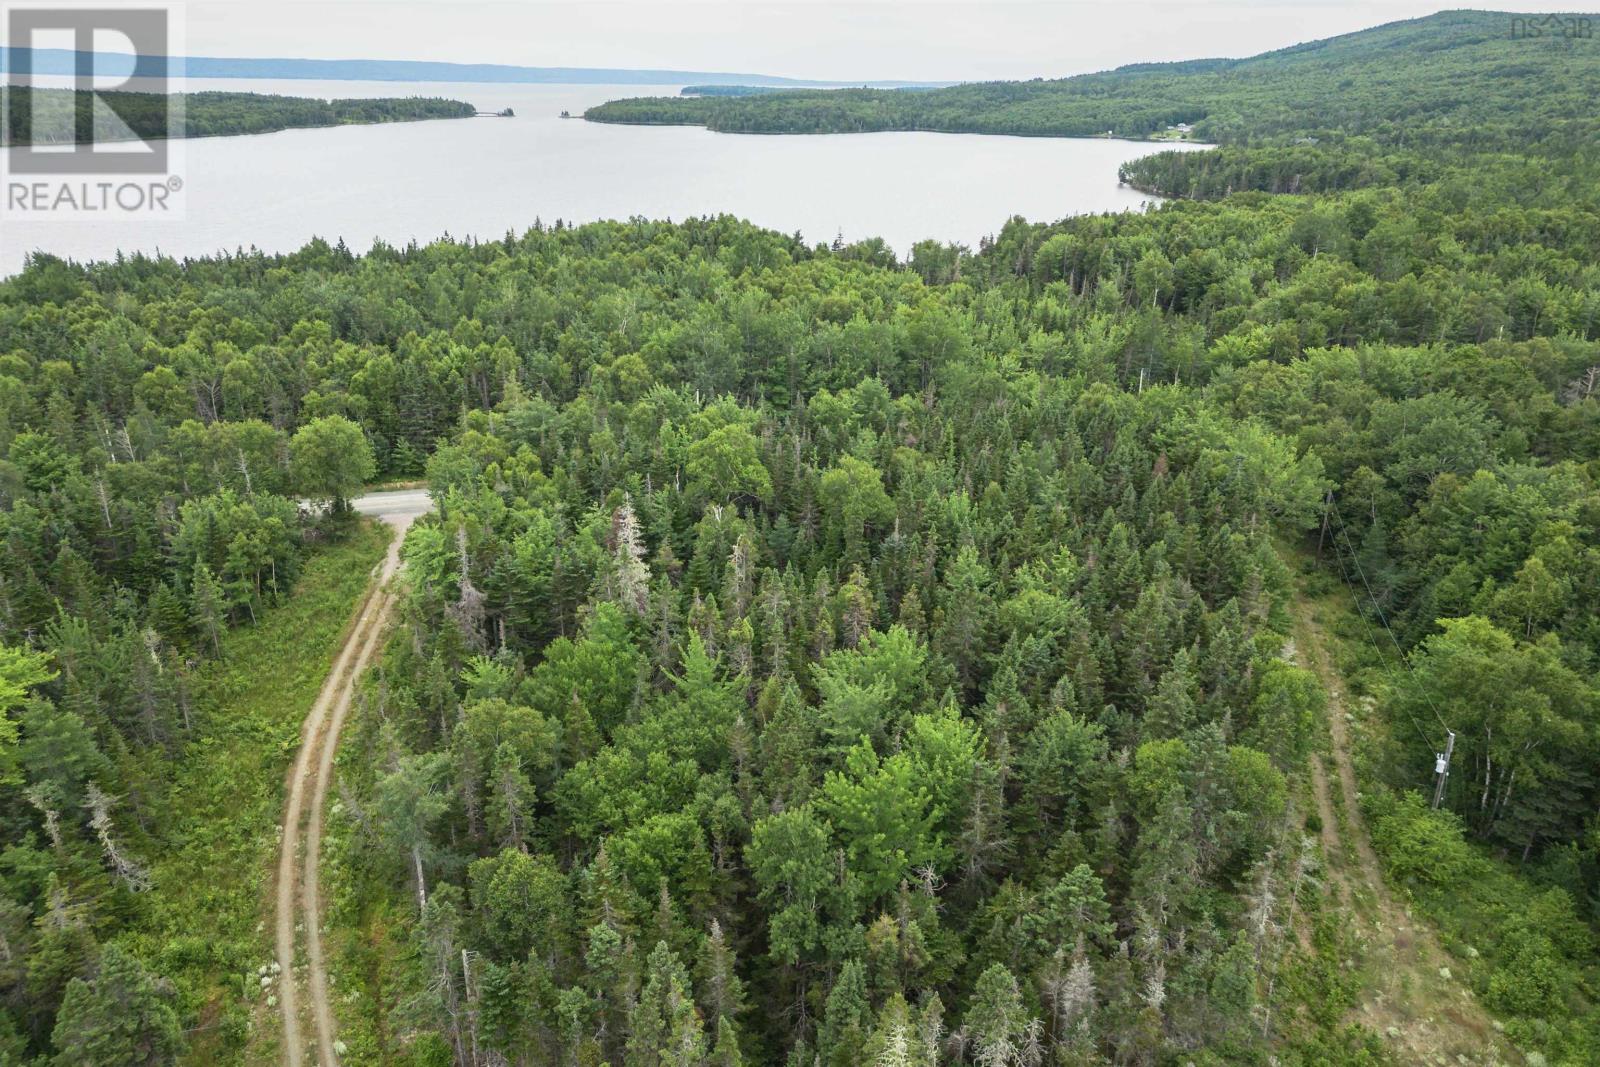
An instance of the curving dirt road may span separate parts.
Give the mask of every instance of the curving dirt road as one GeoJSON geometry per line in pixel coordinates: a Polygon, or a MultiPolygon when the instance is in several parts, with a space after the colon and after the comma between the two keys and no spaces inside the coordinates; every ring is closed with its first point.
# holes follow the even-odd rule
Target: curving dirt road
{"type": "Polygon", "coordinates": [[[323,1067],[336,1066],[335,1021],[328,995],[328,982],[321,936],[319,867],[324,808],[339,736],[357,684],[379,646],[395,599],[387,584],[399,567],[399,550],[407,526],[432,507],[425,490],[372,493],[353,502],[356,510],[389,524],[395,532],[383,562],[374,570],[374,581],[356,613],[331,670],[305,720],[300,748],[289,776],[276,884],[276,955],[282,970],[278,993],[283,1025],[283,1063],[298,1067],[304,1062],[305,1048],[295,967],[297,928],[304,931],[307,992],[316,1036],[316,1063],[323,1067]]]}

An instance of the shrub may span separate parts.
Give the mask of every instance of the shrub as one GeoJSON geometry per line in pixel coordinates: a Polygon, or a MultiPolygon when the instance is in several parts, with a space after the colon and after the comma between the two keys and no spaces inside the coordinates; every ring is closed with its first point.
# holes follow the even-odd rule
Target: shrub
{"type": "Polygon", "coordinates": [[[1372,823],[1372,839],[1391,875],[1404,883],[1442,886],[1456,883],[1479,861],[1464,840],[1462,823],[1452,812],[1430,809],[1419,793],[1405,793],[1377,814],[1372,823]]]}
{"type": "Polygon", "coordinates": [[[1554,948],[1548,939],[1528,929],[1510,932],[1509,951],[1489,979],[1485,1000],[1492,1008],[1512,1014],[1540,1017],[1558,1016],[1562,1013],[1573,976],[1569,968],[1555,957],[1554,948]]]}

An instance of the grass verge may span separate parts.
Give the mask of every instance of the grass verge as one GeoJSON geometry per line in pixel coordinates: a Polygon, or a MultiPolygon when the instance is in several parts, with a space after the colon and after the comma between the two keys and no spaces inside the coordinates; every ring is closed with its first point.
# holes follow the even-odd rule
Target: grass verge
{"type": "Polygon", "coordinates": [[[206,1065],[241,1061],[254,1027],[269,1017],[263,1010],[271,989],[263,988],[257,970],[271,959],[268,891],[278,839],[284,777],[297,746],[302,721],[329,670],[343,634],[389,539],[388,527],[366,523],[343,541],[317,551],[307,562],[292,596],[253,627],[236,629],[226,637],[221,658],[205,665],[194,678],[195,731],[179,758],[164,807],[171,815],[158,839],[152,869],[154,888],[145,896],[137,935],[129,939],[152,965],[176,984],[189,1034],[184,1062],[206,1065]]]}
{"type": "MultiPolygon", "coordinates": [[[[1528,866],[1494,854],[1465,835],[1460,821],[1446,811],[1431,811],[1426,796],[1432,759],[1414,743],[1407,724],[1388,720],[1385,702],[1392,687],[1405,684],[1404,666],[1361,619],[1346,589],[1333,577],[1302,559],[1302,585],[1324,630],[1336,669],[1347,685],[1355,771],[1361,787],[1361,808],[1389,885],[1412,911],[1432,925],[1448,958],[1439,986],[1465,985],[1495,1018],[1494,1024],[1523,1054],[1528,1064],[1572,1065],[1600,1063],[1600,945],[1578,906],[1583,883],[1570,869],[1571,855],[1562,853],[1528,866]]],[[[1451,1019],[1455,1014],[1447,999],[1418,989],[1419,1011],[1451,1019]]]]}
{"type": "MultiPolygon", "coordinates": [[[[403,887],[409,872],[385,862],[383,849],[374,847],[373,813],[350,809],[345,801],[356,794],[371,795],[373,778],[384,770],[388,757],[382,725],[381,659],[358,690],[336,762],[337,799],[331,802],[325,831],[322,879],[329,912],[329,972],[336,996],[339,1032],[351,1062],[382,1063],[402,1067],[449,1061],[449,1055],[435,1035],[415,1026],[418,1021],[410,1006],[427,991],[414,897],[403,887]]],[[[389,643],[407,640],[402,627],[390,633],[389,643]]]]}

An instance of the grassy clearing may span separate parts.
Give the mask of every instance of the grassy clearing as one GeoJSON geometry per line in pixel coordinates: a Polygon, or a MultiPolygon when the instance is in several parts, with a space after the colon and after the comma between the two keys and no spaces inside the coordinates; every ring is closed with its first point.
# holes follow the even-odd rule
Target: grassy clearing
{"type": "Polygon", "coordinates": [[[277,845],[284,776],[296,749],[303,715],[313,702],[389,537],[388,527],[368,523],[343,542],[318,551],[308,561],[293,595],[254,626],[229,633],[221,660],[206,665],[194,680],[195,734],[180,757],[163,807],[171,816],[153,844],[153,890],[143,898],[144,914],[134,941],[140,952],[177,985],[191,1035],[185,1062],[211,1064],[238,1061],[269,991],[262,990],[256,969],[273,958],[265,916],[272,861],[277,845]]]}
{"type": "MultiPolygon", "coordinates": [[[[1403,1063],[1505,1064],[1522,1061],[1474,993],[1483,990],[1464,981],[1454,958],[1396,875],[1380,845],[1374,803],[1396,795],[1391,785],[1405,782],[1415,752],[1394,744],[1379,701],[1393,664],[1356,615],[1344,587],[1303,554],[1291,551],[1290,559],[1300,572],[1295,610],[1297,639],[1305,664],[1318,674],[1328,698],[1328,758],[1317,768],[1326,882],[1343,941],[1335,957],[1321,962],[1344,968],[1355,996],[1339,1016],[1378,1036],[1386,1058],[1403,1063]]],[[[1326,1058],[1326,1063],[1368,1063],[1371,1049],[1363,1045],[1326,1058]]],[[[1317,956],[1325,956],[1330,947],[1318,939],[1317,956]]]]}
{"type": "Polygon", "coordinates": [[[1573,893],[1583,891],[1559,855],[1539,866],[1524,866],[1494,855],[1465,836],[1458,821],[1445,812],[1431,813],[1421,795],[1407,801],[1405,791],[1426,791],[1432,767],[1404,724],[1387,721],[1383,700],[1391,686],[1405,684],[1402,663],[1365,627],[1344,587],[1334,578],[1307,568],[1301,585],[1337,669],[1349,689],[1348,720],[1364,815],[1390,886],[1411,912],[1436,929],[1449,974],[1423,974],[1421,986],[1399,989],[1415,1014],[1460,1021],[1460,990],[1464,985],[1500,1021],[1495,1023],[1532,1063],[1589,1064],[1600,1060],[1600,958],[1593,930],[1579,916],[1573,893]]]}
{"type": "Polygon", "coordinates": [[[1581,918],[1572,895],[1544,870],[1521,870],[1465,840],[1459,822],[1446,812],[1432,812],[1419,796],[1403,797],[1384,789],[1375,793],[1369,806],[1375,843],[1389,871],[1418,910],[1438,928],[1442,945],[1450,952],[1453,976],[1473,989],[1482,1001],[1504,1019],[1504,1030],[1521,1048],[1535,1050],[1553,1064],[1594,1064],[1600,1054],[1600,1013],[1595,1004],[1600,981],[1593,930],[1581,918]]]}

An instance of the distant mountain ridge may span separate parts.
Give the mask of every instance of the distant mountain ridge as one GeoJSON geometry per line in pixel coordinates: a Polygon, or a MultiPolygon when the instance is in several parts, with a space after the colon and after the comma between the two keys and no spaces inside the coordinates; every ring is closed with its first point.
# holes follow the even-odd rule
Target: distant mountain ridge
{"type": "Polygon", "coordinates": [[[584,117],[597,121],[655,124],[696,124],[727,133],[835,133],[907,130],[1047,136],[1189,137],[1217,144],[1252,145],[1358,138],[1388,147],[1450,146],[1477,151],[1538,148],[1542,153],[1563,155],[1600,144],[1600,43],[1593,34],[1600,15],[1447,11],[1236,59],[1202,58],[1170,63],[1142,63],[1064,78],[970,83],[913,93],[849,89],[690,97],[632,97],[589,108],[584,117]]]}
{"type": "MultiPolygon", "coordinates": [[[[515,83],[532,84],[676,84],[780,86],[802,88],[866,87],[871,88],[932,87],[953,84],[944,82],[810,80],[745,73],[619,68],[550,67],[401,60],[133,56],[126,53],[92,53],[96,72],[110,77],[159,76],[170,70],[173,77],[383,81],[515,83]]],[[[80,53],[67,49],[23,49],[3,46],[0,50],[0,72],[14,72],[19,62],[31,60],[32,74],[72,75],[80,53]]]]}

